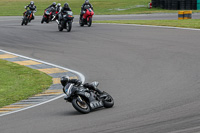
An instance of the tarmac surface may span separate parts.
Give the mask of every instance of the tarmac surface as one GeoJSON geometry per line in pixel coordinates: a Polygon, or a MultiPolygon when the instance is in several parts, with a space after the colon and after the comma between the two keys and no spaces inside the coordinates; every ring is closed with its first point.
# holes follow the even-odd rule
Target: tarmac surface
{"type": "MultiPolygon", "coordinates": [[[[158,27],[152,27],[132,25],[100,24],[94,24],[90,27],[80,27],[77,22],[77,18],[75,19],[71,32],[59,32],[56,23],[44,24],[40,23],[41,18],[39,17],[26,26],[20,26],[21,21],[20,17],[0,17],[0,49],[25,56],[35,59],[51,63],[77,71],[81,73],[85,76],[86,82],[96,81],[100,82],[100,89],[106,91],[113,96],[115,103],[114,107],[110,109],[99,109],[85,115],[80,114],[74,109],[70,103],[66,103],[62,98],[53,101],[33,108],[12,114],[0,117],[0,133],[7,133],[84,133],[178,133],[196,133],[200,132],[200,114],[199,110],[200,104],[200,48],[199,41],[200,31],[182,29],[158,27]]],[[[105,17],[100,17],[95,20],[105,19],[105,17]]]]}

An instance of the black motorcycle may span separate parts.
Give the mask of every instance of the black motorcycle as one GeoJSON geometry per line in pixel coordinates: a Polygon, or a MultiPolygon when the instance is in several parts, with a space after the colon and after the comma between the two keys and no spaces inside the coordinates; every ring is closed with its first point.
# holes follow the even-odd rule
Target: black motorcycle
{"type": "MultiPolygon", "coordinates": [[[[108,94],[109,93],[103,92],[103,94],[99,94],[97,91],[93,90],[83,87],[83,84],[68,83],[64,86],[63,91],[66,95],[64,99],[69,102],[71,102],[74,108],[79,112],[84,114],[88,113],[93,110],[99,108],[103,107],[108,108],[109,108],[113,107],[114,103],[114,102],[113,98],[108,94]]],[[[99,83],[95,81],[96,82],[92,82],[91,85],[96,88],[99,84],[99,83]]]]}
{"type": "Polygon", "coordinates": [[[33,16],[33,12],[30,10],[28,10],[24,12],[23,15],[22,21],[21,24],[23,27],[24,23],[26,25],[31,21],[33,16]]]}
{"type": "Polygon", "coordinates": [[[58,27],[59,31],[63,31],[63,29],[66,29],[68,33],[69,32],[70,32],[72,27],[72,23],[74,18],[73,13],[72,11],[67,11],[63,13],[61,21],[58,23],[58,27]]]}

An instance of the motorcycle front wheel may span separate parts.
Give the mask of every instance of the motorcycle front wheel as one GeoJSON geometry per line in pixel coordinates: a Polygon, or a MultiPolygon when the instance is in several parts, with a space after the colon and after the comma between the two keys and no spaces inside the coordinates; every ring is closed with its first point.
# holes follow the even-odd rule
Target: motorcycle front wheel
{"type": "Polygon", "coordinates": [[[92,18],[90,17],[88,22],[87,23],[87,24],[89,28],[92,24],[92,18]]]}
{"type": "Polygon", "coordinates": [[[28,23],[28,18],[26,18],[25,21],[25,25],[29,24],[28,23]]]}
{"type": "Polygon", "coordinates": [[[25,15],[22,21],[21,25],[25,24],[26,26],[28,23],[28,19],[25,15]]]}
{"type": "Polygon", "coordinates": [[[77,98],[77,97],[73,99],[72,102],[73,107],[79,112],[85,114],[89,113],[91,110],[89,106],[86,101],[82,100],[82,102],[80,102],[77,98]]]}
{"type": "Polygon", "coordinates": [[[84,26],[83,19],[81,18],[79,18],[79,24],[82,28],[84,26]]]}
{"type": "Polygon", "coordinates": [[[72,22],[70,21],[69,20],[66,24],[66,28],[67,32],[70,32],[72,27],[72,22]]]}
{"type": "Polygon", "coordinates": [[[24,23],[24,22],[24,17],[21,23],[22,27],[24,23]]]}
{"type": "Polygon", "coordinates": [[[41,24],[43,24],[45,20],[44,16],[41,21],[41,24]]]}
{"type": "Polygon", "coordinates": [[[63,31],[63,28],[61,24],[58,24],[58,29],[59,31],[63,31]]]}

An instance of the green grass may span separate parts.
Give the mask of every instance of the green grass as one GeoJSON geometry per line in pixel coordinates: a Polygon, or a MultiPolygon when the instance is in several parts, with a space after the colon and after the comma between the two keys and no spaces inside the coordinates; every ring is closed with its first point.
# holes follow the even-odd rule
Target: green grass
{"type": "MultiPolygon", "coordinates": [[[[170,12],[178,12],[175,10],[166,10],[157,8],[149,9],[148,10],[147,6],[150,0],[90,0],[90,3],[94,6],[95,12],[95,14],[99,15],[106,14],[132,14],[151,13],[170,12]]],[[[24,6],[25,6],[30,3],[30,0],[0,0],[0,16],[21,16],[24,11],[25,11],[24,6]]],[[[37,10],[36,15],[42,15],[44,11],[44,9],[54,2],[55,0],[34,0],[36,7],[37,5],[37,10]]],[[[68,2],[74,14],[79,14],[81,5],[83,4],[85,0],[69,0],[66,2],[68,2]]],[[[58,3],[61,3],[62,5],[67,1],[65,0],[56,0],[57,4],[58,3]]],[[[198,11],[192,11],[195,12],[200,12],[198,11]]]]}
{"type": "Polygon", "coordinates": [[[52,83],[52,78],[49,76],[43,73],[33,69],[20,65],[0,59],[0,107],[14,103],[21,100],[26,99],[29,97],[39,93],[43,91],[49,87],[52,83]]]}
{"type": "Polygon", "coordinates": [[[124,20],[108,21],[110,20],[106,21],[93,21],[96,23],[112,23],[127,24],[132,24],[147,25],[165,26],[177,27],[190,28],[195,28],[200,29],[200,19],[188,19],[186,20],[124,20]]]}

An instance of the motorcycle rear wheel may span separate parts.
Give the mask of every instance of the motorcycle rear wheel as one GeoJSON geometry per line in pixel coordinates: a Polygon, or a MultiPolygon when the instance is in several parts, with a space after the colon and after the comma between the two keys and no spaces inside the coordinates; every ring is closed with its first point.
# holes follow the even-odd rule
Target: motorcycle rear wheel
{"type": "Polygon", "coordinates": [[[79,112],[85,114],[89,113],[91,110],[88,104],[83,100],[82,104],[81,102],[78,102],[80,101],[76,98],[75,97],[72,101],[72,104],[75,109],[79,112]]]}
{"type": "Polygon", "coordinates": [[[104,98],[103,103],[105,108],[109,108],[113,107],[114,103],[114,100],[113,99],[108,93],[104,92],[107,96],[108,97],[104,98]]]}

